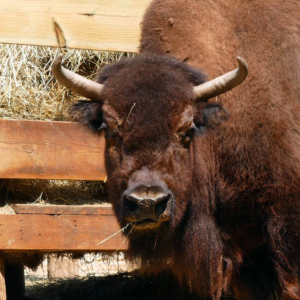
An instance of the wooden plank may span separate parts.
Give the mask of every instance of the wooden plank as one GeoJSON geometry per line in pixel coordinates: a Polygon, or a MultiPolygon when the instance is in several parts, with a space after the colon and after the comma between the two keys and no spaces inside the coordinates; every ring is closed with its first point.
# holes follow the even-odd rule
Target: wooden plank
{"type": "Polygon", "coordinates": [[[38,251],[99,251],[97,250],[108,251],[118,250],[122,251],[127,250],[127,244],[124,236],[120,232],[99,245],[97,244],[106,239],[120,230],[119,226],[114,215],[107,216],[91,215],[42,215],[16,214],[14,215],[0,215],[0,250],[23,251],[33,250],[38,251]]]}
{"type": "Polygon", "coordinates": [[[51,0],[47,1],[35,0],[28,1],[26,0],[0,0],[0,43],[6,43],[62,47],[118,51],[137,52],[140,34],[140,25],[142,18],[144,12],[151,0],[87,0],[83,1],[79,0],[51,0]]]}
{"type": "Polygon", "coordinates": [[[19,204],[11,204],[10,206],[12,207],[16,214],[36,214],[59,215],[111,215],[113,214],[111,205],[72,205],[41,205],[19,204]]]}
{"type": "Polygon", "coordinates": [[[5,276],[5,262],[3,258],[1,256],[0,258],[0,300],[5,300],[7,299],[6,295],[6,291],[5,276]]]}
{"type": "Polygon", "coordinates": [[[90,133],[87,129],[82,128],[78,123],[62,122],[29,121],[19,120],[0,120],[0,178],[56,179],[104,180],[106,175],[103,155],[105,143],[104,139],[90,133]]]}

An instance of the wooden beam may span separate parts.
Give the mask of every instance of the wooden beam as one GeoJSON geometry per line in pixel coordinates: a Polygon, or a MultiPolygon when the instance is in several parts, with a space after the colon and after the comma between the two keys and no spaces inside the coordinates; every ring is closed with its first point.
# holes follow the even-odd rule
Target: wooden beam
{"type": "Polygon", "coordinates": [[[29,1],[23,0],[0,0],[0,43],[6,43],[61,47],[118,51],[136,52],[139,43],[140,29],[140,25],[145,9],[152,0],[87,0],[83,1],[79,0],[52,0],[48,1],[34,0],[29,1]]]}
{"type": "Polygon", "coordinates": [[[112,208],[110,204],[104,205],[40,205],[18,204],[11,204],[10,206],[12,207],[16,214],[35,214],[58,215],[112,215],[112,208]]]}
{"type": "Polygon", "coordinates": [[[14,120],[0,120],[0,178],[46,179],[95,180],[104,180],[106,176],[103,153],[105,145],[104,139],[91,133],[77,123],[65,122],[28,121],[14,120]]]}
{"type": "Polygon", "coordinates": [[[122,251],[127,250],[127,245],[125,237],[120,233],[113,236],[120,228],[112,211],[110,215],[103,216],[97,215],[40,215],[28,214],[0,215],[0,250],[13,251],[47,251],[51,252],[60,251],[111,251],[118,250],[122,251]],[[97,244],[111,236],[112,236],[112,237],[99,245],[97,244]]]}

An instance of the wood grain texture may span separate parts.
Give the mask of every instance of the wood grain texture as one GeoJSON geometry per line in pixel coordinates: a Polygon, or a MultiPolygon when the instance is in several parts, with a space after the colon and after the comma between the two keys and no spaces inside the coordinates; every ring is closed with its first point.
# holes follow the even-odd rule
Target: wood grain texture
{"type": "Polygon", "coordinates": [[[0,43],[6,43],[62,47],[103,50],[137,52],[140,34],[140,25],[144,12],[151,0],[87,0],[83,1],[79,0],[50,0],[46,1],[36,0],[0,0],[0,43]]]}
{"type": "Polygon", "coordinates": [[[0,215],[0,250],[15,251],[27,251],[31,250],[40,251],[96,251],[100,250],[105,251],[109,251],[118,250],[122,251],[127,250],[127,244],[124,236],[120,233],[112,237],[99,245],[99,243],[120,230],[120,228],[113,214],[107,216],[91,215],[42,215],[17,214],[13,215],[0,215]]]}
{"type": "Polygon", "coordinates": [[[59,215],[111,215],[113,214],[111,205],[105,205],[107,206],[101,205],[40,205],[18,204],[11,204],[10,206],[12,207],[16,214],[36,214],[59,215]]]}
{"type": "Polygon", "coordinates": [[[105,143],[104,139],[90,133],[87,129],[83,128],[78,123],[63,122],[28,121],[10,120],[0,120],[0,178],[49,179],[57,179],[104,180],[106,175],[103,155],[105,143]]]}

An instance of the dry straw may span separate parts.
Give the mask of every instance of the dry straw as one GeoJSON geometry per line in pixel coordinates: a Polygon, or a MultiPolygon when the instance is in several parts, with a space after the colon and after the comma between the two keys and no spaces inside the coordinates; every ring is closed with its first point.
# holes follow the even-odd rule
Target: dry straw
{"type": "Polygon", "coordinates": [[[120,60],[123,56],[132,56],[132,54],[117,52],[106,52],[86,50],[79,50],[73,49],[65,50],[48,47],[27,46],[0,44],[0,117],[8,119],[52,120],[67,120],[67,112],[72,102],[80,98],[59,85],[53,77],[51,70],[51,64],[58,53],[62,54],[64,58],[64,64],[67,68],[80,74],[88,78],[94,79],[100,68],[107,64],[120,60]]]}

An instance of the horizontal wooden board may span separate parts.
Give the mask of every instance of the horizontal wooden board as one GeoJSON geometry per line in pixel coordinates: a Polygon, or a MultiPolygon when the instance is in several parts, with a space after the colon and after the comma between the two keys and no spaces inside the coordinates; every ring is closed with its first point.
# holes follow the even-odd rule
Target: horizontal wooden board
{"type": "Polygon", "coordinates": [[[36,0],[0,0],[0,43],[27,44],[31,45],[63,47],[118,51],[136,52],[139,43],[140,29],[140,25],[145,9],[152,0],[62,0],[50,0],[46,1],[36,0]]]}
{"type": "Polygon", "coordinates": [[[36,214],[59,215],[112,215],[112,209],[111,205],[54,205],[40,205],[18,204],[10,204],[16,214],[36,214]]]}
{"type": "Polygon", "coordinates": [[[112,212],[107,216],[91,215],[40,215],[28,214],[0,215],[0,250],[15,251],[27,251],[31,250],[40,251],[96,251],[100,250],[107,251],[119,250],[122,251],[127,250],[127,243],[125,237],[120,232],[99,245],[100,242],[106,239],[120,230],[120,228],[112,212]]]}
{"type": "Polygon", "coordinates": [[[104,180],[106,175],[104,164],[104,151],[105,143],[104,138],[91,134],[88,130],[77,123],[65,122],[30,121],[12,120],[0,120],[0,178],[47,179],[51,179],[104,180]]]}

